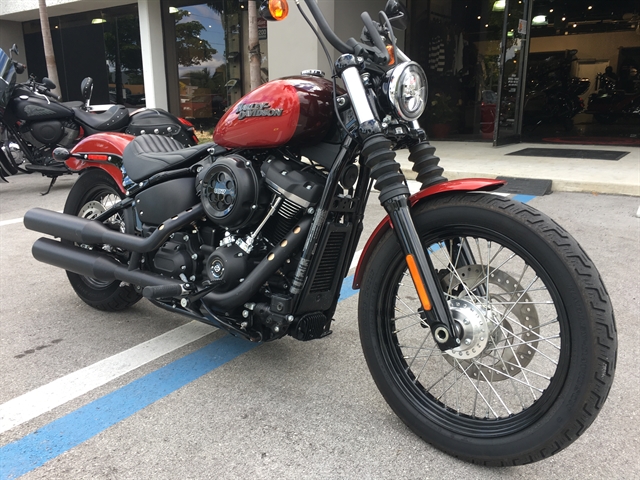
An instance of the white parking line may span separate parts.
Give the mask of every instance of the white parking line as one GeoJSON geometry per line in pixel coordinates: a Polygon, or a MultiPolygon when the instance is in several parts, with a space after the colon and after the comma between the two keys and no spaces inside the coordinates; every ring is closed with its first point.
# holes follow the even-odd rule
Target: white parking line
{"type": "Polygon", "coordinates": [[[18,218],[16,219],[15,219],[0,221],[0,227],[7,225],[19,223],[21,223],[23,222],[23,218],[18,218]]]}
{"type": "Polygon", "coordinates": [[[193,321],[189,323],[127,350],[63,377],[0,405],[0,433],[7,431],[111,381],[139,367],[179,348],[195,341],[215,331],[215,328],[197,321],[193,321]]]}

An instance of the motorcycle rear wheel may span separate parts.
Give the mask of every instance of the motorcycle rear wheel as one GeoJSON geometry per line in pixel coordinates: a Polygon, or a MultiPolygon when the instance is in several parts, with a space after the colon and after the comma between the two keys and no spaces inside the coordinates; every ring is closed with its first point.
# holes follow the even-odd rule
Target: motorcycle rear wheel
{"type": "MultiPolygon", "coordinates": [[[[106,173],[101,170],[93,169],[82,174],[72,187],[64,207],[64,213],[78,216],[88,219],[93,219],[121,200],[123,196],[112,178],[106,173]]],[[[67,271],[68,280],[78,296],[87,304],[97,309],[105,311],[118,311],[130,307],[142,298],[132,285],[122,285],[120,281],[106,282],[67,271]]],[[[127,234],[129,229],[125,220],[121,215],[115,215],[105,222],[109,226],[127,234]]],[[[120,252],[120,256],[127,256],[126,252],[120,252]]]]}
{"type": "Polygon", "coordinates": [[[464,460],[492,466],[526,464],[545,458],[568,446],[593,422],[610,390],[615,369],[617,342],[612,305],[596,268],[575,240],[544,214],[518,202],[498,196],[482,194],[450,194],[427,202],[412,210],[413,220],[433,263],[455,321],[464,331],[461,347],[441,353],[418,310],[420,304],[395,235],[389,230],[376,247],[362,283],[359,304],[359,325],[362,346],[371,374],[388,404],[410,429],[434,446],[464,460]]]}

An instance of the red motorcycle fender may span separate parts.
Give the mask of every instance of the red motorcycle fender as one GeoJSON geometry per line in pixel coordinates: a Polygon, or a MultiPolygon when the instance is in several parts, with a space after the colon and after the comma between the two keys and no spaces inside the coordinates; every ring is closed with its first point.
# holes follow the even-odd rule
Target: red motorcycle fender
{"type": "Polygon", "coordinates": [[[125,148],[135,137],[130,135],[112,132],[105,132],[92,135],[82,140],[72,149],[71,153],[83,155],[84,159],[72,157],[66,160],[65,164],[73,172],[78,173],[90,168],[98,168],[103,170],[111,176],[124,194],[126,191],[122,184],[123,180],[120,168],[123,152],[125,148]]]}
{"type": "MultiPolygon", "coordinates": [[[[410,206],[412,207],[430,197],[437,194],[448,192],[492,191],[507,183],[503,180],[499,180],[483,178],[469,178],[464,179],[449,181],[432,186],[420,191],[409,198],[410,206]]],[[[352,289],[356,290],[360,288],[362,277],[375,247],[386,232],[391,228],[393,228],[389,216],[386,216],[376,228],[367,242],[360,256],[354,277],[352,289]]]]}

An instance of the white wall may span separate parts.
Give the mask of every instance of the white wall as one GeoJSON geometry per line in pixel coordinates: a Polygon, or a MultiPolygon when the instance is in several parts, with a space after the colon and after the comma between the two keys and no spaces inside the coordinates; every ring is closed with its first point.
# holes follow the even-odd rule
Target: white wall
{"type": "MultiPolygon", "coordinates": [[[[0,46],[9,56],[9,51],[13,44],[16,44],[19,50],[19,55],[12,57],[18,62],[26,64],[26,52],[24,44],[22,26],[21,22],[17,22],[2,20],[0,20],[0,46]]],[[[24,74],[18,75],[17,80],[19,82],[24,82],[28,80],[27,70],[24,74]]]]}
{"type": "Polygon", "coordinates": [[[155,107],[168,110],[167,86],[162,35],[162,23],[160,2],[156,0],[138,0],[138,7],[140,31],[141,48],[144,77],[145,99],[147,107],[155,107]]]}
{"type": "Polygon", "coordinates": [[[615,72],[619,66],[617,64],[620,47],[640,47],[640,36],[633,30],[628,31],[611,32],[604,34],[600,33],[531,38],[530,53],[541,52],[556,51],[568,49],[578,49],[577,58],[583,60],[589,59],[596,60],[609,60],[615,72]]]}

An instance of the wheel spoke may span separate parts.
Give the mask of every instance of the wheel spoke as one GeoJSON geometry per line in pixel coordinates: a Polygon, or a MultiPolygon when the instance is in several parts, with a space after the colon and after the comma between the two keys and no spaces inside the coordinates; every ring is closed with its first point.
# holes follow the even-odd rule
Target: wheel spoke
{"type": "MultiPolygon", "coordinates": [[[[408,273],[404,269],[396,284],[394,307],[396,315],[390,319],[396,347],[402,354],[404,369],[412,384],[452,411],[478,418],[502,419],[526,410],[539,399],[552,380],[559,361],[561,337],[556,309],[547,287],[540,277],[522,257],[499,242],[475,235],[468,237],[450,237],[430,244],[425,250],[440,273],[445,299],[458,305],[472,305],[489,324],[468,337],[480,350],[466,350],[462,347],[452,352],[442,352],[435,343],[429,330],[420,316],[411,283],[401,281],[408,273]],[[489,335],[489,339],[482,343],[473,335],[489,335]]],[[[456,307],[464,315],[464,308],[456,307]]]]}

